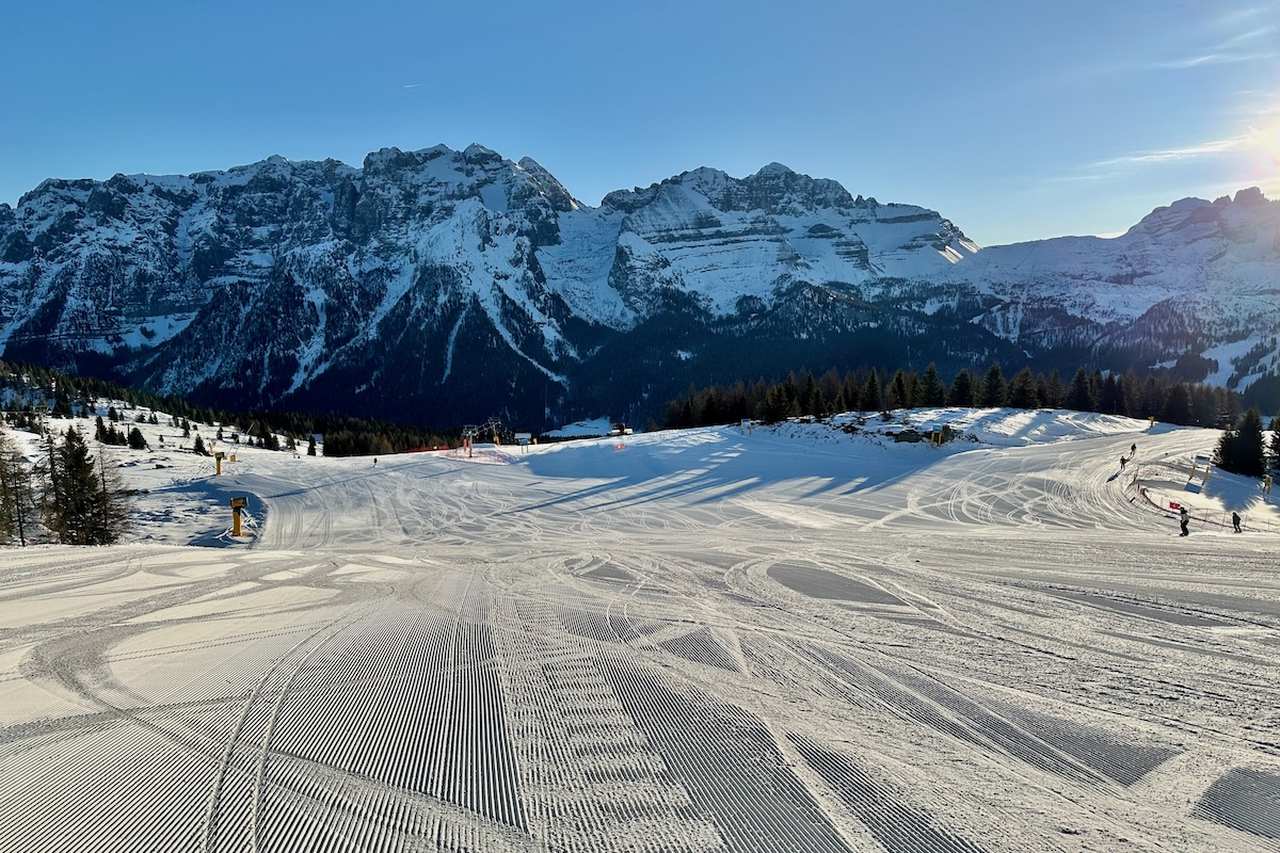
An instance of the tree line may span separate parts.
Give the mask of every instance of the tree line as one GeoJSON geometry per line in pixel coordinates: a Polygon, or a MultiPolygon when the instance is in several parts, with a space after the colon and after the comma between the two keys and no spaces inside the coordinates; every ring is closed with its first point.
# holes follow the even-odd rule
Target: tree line
{"type": "MultiPolygon", "coordinates": [[[[305,441],[310,455],[315,455],[315,435],[323,436],[325,456],[388,454],[434,447],[451,447],[459,445],[458,435],[382,421],[343,415],[254,410],[232,411],[196,405],[181,397],[155,394],[101,379],[70,374],[42,366],[16,364],[0,361],[0,391],[7,399],[6,407],[22,419],[9,421],[20,429],[31,429],[39,414],[46,412],[54,417],[91,416],[97,411],[96,400],[117,400],[132,410],[151,410],[149,417],[138,411],[132,419],[158,425],[155,411],[169,412],[169,425],[182,431],[184,438],[191,438],[192,423],[223,424],[222,431],[248,437],[248,441],[264,449],[293,451],[305,441]]],[[[106,444],[130,444],[131,431],[113,425],[129,420],[126,412],[110,407],[103,433],[94,437],[106,444]]],[[[197,453],[203,450],[204,438],[196,435],[197,453]]]]}
{"type": "Polygon", "coordinates": [[[1172,424],[1227,427],[1236,423],[1241,413],[1240,396],[1233,391],[1151,375],[1106,374],[1081,368],[1065,383],[1058,372],[1039,373],[1025,367],[1008,380],[999,364],[993,364],[984,374],[962,369],[946,383],[932,363],[921,374],[904,368],[883,376],[876,368],[843,372],[831,370],[818,377],[808,372],[792,372],[780,381],[761,380],[689,390],[666,406],[665,427],[674,428],[730,423],[749,418],[770,423],[797,416],[825,416],[844,411],[880,412],[900,408],[936,406],[1039,408],[1063,408],[1161,420],[1172,424]]]}

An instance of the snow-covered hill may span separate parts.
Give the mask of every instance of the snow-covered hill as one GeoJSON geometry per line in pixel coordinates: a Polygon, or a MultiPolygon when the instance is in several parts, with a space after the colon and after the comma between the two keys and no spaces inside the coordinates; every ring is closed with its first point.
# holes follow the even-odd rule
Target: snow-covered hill
{"type": "Polygon", "coordinates": [[[478,144],[464,149],[378,150],[357,169],[335,161],[293,162],[277,157],[229,170],[181,176],[118,175],[108,180],[48,180],[0,213],[0,342],[5,356],[112,374],[151,388],[237,406],[294,405],[453,424],[499,412],[535,428],[601,410],[638,421],[690,383],[776,373],[779,369],[937,361],[944,368],[1093,351],[1105,367],[1163,365],[1241,387],[1275,366],[1278,204],[1249,191],[1212,204],[1188,199],[1154,213],[1120,239],[1069,238],[981,250],[934,210],[855,196],[835,181],[811,178],[774,163],[743,179],[703,167],[646,187],[609,193],[598,208],[583,205],[550,173],[528,157],[515,163],[478,144]]]}

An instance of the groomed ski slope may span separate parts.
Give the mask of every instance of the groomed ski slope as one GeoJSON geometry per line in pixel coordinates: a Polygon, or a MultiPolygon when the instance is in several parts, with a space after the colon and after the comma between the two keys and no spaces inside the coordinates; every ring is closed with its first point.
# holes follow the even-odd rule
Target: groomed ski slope
{"type": "MultiPolygon", "coordinates": [[[[1275,658],[1280,642],[1279,537],[1255,496],[1246,509],[1259,528],[1238,536],[1206,521],[1184,539],[1117,463],[1136,441],[1138,465],[1172,468],[1212,447],[1217,433],[1066,413],[942,410],[899,417],[925,428],[947,419],[971,435],[941,448],[892,441],[903,424],[878,421],[698,429],[519,449],[481,447],[473,460],[442,452],[370,459],[311,459],[251,450],[217,483],[151,484],[150,501],[196,494],[205,508],[182,521],[191,538],[220,548],[137,543],[101,549],[39,547],[0,553],[0,850],[329,850],[803,851],[1248,850],[1280,847],[1280,734],[1275,658]],[[212,497],[247,492],[260,525],[249,546],[210,533],[212,497]]],[[[1246,501],[1232,490],[1188,499],[1246,501]]]]}

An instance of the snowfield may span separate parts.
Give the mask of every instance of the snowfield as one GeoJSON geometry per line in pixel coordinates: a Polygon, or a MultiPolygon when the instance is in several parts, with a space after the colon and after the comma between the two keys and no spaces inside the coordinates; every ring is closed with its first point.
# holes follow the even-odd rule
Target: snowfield
{"type": "Polygon", "coordinates": [[[944,409],[753,428],[708,428],[503,449],[334,460],[247,449],[217,482],[210,462],[175,448],[117,453],[143,512],[132,543],[94,550],[47,546],[0,551],[0,850],[523,851],[1188,851],[1274,849],[1280,844],[1280,723],[1275,658],[1280,639],[1276,508],[1247,483],[1216,475],[1192,492],[1179,472],[1213,447],[1217,432],[1066,412],[944,409]],[[248,494],[256,525],[241,543],[225,536],[227,496],[248,494]],[[1197,510],[1188,540],[1157,503],[1172,494],[1197,510]],[[946,425],[960,435],[940,448],[894,435],[946,425]],[[1232,508],[1258,523],[1236,536],[1208,516],[1232,508]]]}

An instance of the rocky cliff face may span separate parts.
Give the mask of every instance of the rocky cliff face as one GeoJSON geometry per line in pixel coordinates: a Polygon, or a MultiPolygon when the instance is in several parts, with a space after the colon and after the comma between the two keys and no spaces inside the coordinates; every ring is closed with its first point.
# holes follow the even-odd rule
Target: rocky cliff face
{"type": "Polygon", "coordinates": [[[852,196],[835,181],[812,179],[774,163],[741,180],[704,167],[645,188],[610,193],[596,209],[583,205],[533,159],[514,162],[476,144],[460,152],[441,146],[410,152],[387,148],[368,155],[359,170],[335,161],[291,162],[277,156],[253,165],[187,176],[116,176],[106,182],[49,180],[0,213],[0,337],[6,357],[111,374],[158,389],[237,406],[305,406],[452,424],[499,412],[530,426],[585,411],[640,417],[687,384],[777,373],[791,367],[939,361],[944,367],[1085,348],[1115,360],[1176,358],[1245,336],[1275,334],[1276,204],[1251,195],[1214,203],[1185,201],[1154,213],[1118,241],[1075,238],[979,251],[954,225],[931,210],[852,196]],[[1178,304],[1231,293],[1230,308],[1180,317],[1178,304]]]}

